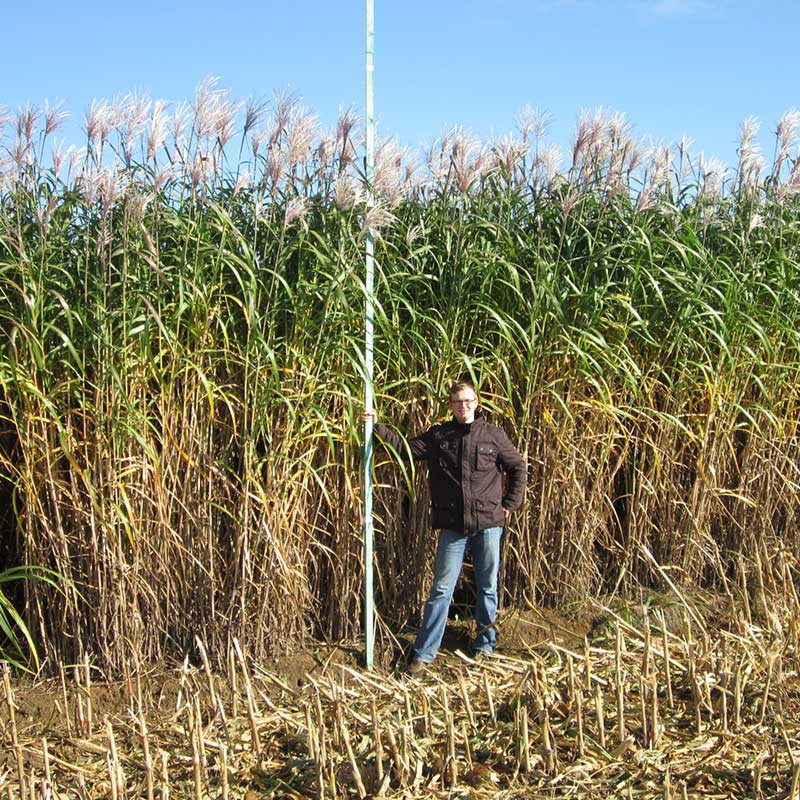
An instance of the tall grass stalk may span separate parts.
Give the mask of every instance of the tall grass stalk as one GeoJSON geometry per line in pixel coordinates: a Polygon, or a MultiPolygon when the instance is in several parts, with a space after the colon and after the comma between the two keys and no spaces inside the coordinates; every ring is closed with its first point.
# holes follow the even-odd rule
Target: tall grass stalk
{"type": "MultiPolygon", "coordinates": [[[[624,119],[601,111],[581,118],[567,169],[529,115],[509,137],[481,144],[457,129],[419,157],[388,140],[376,149],[375,207],[366,213],[359,161],[361,123],[347,110],[327,133],[295,97],[277,96],[271,104],[235,104],[214,80],[201,85],[192,108],[134,96],[89,109],[84,148],[50,150],[61,112],[26,108],[4,128],[0,220],[0,489],[13,512],[2,516],[5,559],[56,571],[67,579],[63,596],[36,582],[29,584],[26,613],[47,654],[77,661],[89,652],[110,667],[182,654],[199,635],[218,663],[236,638],[253,657],[290,649],[311,635],[338,639],[359,633],[363,584],[359,420],[364,373],[361,333],[365,289],[361,275],[364,230],[376,235],[375,383],[380,417],[404,431],[419,430],[445,414],[439,399],[452,376],[469,372],[478,384],[486,411],[505,426],[531,465],[527,504],[508,529],[503,590],[510,602],[561,603],[612,591],[632,593],[664,582],[649,553],[677,584],[756,594],[764,605],[785,579],[774,553],[794,572],[798,556],[798,280],[800,167],[790,114],[780,123],[771,174],[753,145],[752,121],[743,128],[742,158],[734,173],[680,148],[649,151],[631,138],[624,119]],[[740,560],[754,585],[740,587],[740,560]]],[[[424,475],[399,473],[387,454],[376,462],[376,602],[379,613],[398,626],[419,608],[431,547],[424,475]]]]}

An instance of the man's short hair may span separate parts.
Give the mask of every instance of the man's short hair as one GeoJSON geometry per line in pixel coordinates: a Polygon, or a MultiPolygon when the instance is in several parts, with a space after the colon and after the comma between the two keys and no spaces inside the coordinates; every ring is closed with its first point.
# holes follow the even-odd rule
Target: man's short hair
{"type": "Polygon", "coordinates": [[[472,382],[467,380],[460,380],[451,385],[448,391],[448,401],[455,395],[464,390],[471,390],[477,398],[477,392],[472,382]]]}

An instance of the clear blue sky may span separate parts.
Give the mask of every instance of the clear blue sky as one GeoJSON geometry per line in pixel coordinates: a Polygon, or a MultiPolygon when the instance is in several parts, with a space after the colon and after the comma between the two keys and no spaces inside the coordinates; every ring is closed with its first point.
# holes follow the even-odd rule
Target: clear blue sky
{"type": "MultiPolygon", "coordinates": [[[[760,118],[766,159],[770,162],[776,120],[785,110],[800,106],[800,58],[796,41],[800,25],[800,4],[794,0],[402,0],[376,0],[376,108],[380,133],[416,148],[454,125],[464,126],[481,138],[510,131],[516,114],[526,105],[537,106],[552,115],[549,140],[565,149],[570,142],[580,110],[602,106],[626,114],[635,135],[670,143],[685,135],[695,140],[691,149],[734,165],[740,123],[750,114],[760,118]]],[[[179,0],[118,3],[97,0],[8,2],[3,12],[4,41],[0,56],[0,103],[13,111],[22,103],[62,100],[72,119],[62,132],[67,144],[82,144],[78,130],[92,98],[109,99],[135,89],[166,100],[190,101],[201,79],[218,75],[235,100],[270,96],[277,90],[295,91],[326,125],[335,122],[339,106],[352,106],[361,114],[364,103],[364,0],[235,0],[229,3],[179,0]]]]}

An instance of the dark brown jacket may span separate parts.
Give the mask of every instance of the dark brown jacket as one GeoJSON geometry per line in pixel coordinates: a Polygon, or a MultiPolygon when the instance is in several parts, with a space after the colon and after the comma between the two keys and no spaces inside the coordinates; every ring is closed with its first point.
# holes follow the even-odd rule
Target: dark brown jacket
{"type": "MultiPolygon", "coordinates": [[[[428,462],[433,527],[469,534],[486,528],[505,525],[504,509],[515,511],[521,506],[526,482],[526,464],[503,430],[478,417],[473,423],[465,425],[453,420],[433,427],[421,435],[410,440],[409,445],[412,458],[428,462]],[[505,490],[503,486],[503,471],[506,475],[505,490]]],[[[379,423],[375,431],[383,441],[391,445],[402,455],[407,452],[402,439],[396,432],[379,423]]]]}

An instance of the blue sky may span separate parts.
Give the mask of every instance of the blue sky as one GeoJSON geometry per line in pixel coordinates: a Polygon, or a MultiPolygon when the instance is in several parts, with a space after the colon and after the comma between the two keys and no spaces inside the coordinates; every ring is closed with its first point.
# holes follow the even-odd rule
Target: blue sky
{"type": "MultiPolygon", "coordinates": [[[[380,133],[416,148],[457,124],[483,138],[508,132],[525,104],[543,109],[552,117],[548,140],[567,149],[580,111],[600,106],[626,114],[635,135],[671,144],[686,135],[695,141],[691,149],[734,165],[740,123],[751,114],[761,119],[764,154],[770,162],[776,121],[784,111],[800,106],[799,59],[795,40],[800,29],[800,3],[777,0],[376,0],[376,109],[380,133]]],[[[21,104],[62,101],[72,117],[61,133],[67,144],[81,144],[80,126],[90,102],[135,90],[172,101],[190,101],[203,77],[217,75],[235,100],[271,96],[275,91],[294,90],[325,124],[334,123],[341,105],[364,111],[364,0],[242,0],[225,5],[204,0],[140,0],[135,3],[32,1],[8,4],[4,11],[4,45],[0,54],[0,103],[13,111],[21,104]]]]}

